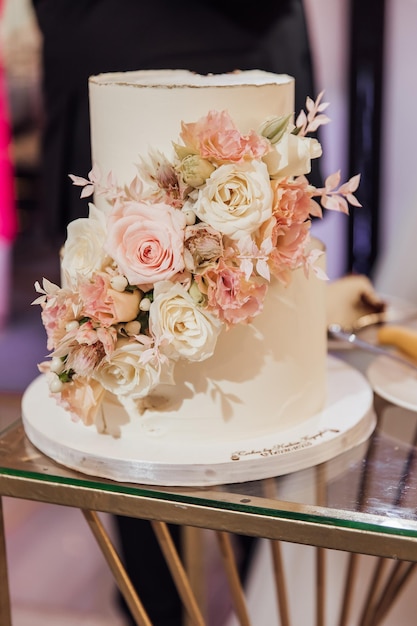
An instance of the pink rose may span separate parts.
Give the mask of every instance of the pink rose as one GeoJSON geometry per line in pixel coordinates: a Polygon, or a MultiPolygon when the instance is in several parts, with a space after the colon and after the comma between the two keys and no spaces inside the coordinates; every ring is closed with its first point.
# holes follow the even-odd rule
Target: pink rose
{"type": "Polygon", "coordinates": [[[216,268],[209,268],[201,277],[197,275],[196,279],[202,292],[206,294],[208,302],[208,309],[215,313],[220,319],[230,326],[239,323],[248,323],[262,311],[267,285],[252,281],[247,281],[243,272],[237,268],[228,266],[221,260],[216,268]]]}
{"type": "Polygon", "coordinates": [[[156,282],[169,279],[184,269],[183,250],[184,231],[186,223],[184,214],[170,206],[162,203],[148,204],[137,202],[130,202],[117,205],[110,214],[108,222],[108,235],[105,247],[107,251],[117,263],[120,270],[126,277],[131,284],[140,286],[147,290],[156,282]]]}
{"type": "Polygon", "coordinates": [[[212,109],[207,116],[202,118],[195,123],[182,123],[182,131],[181,136],[187,148],[193,153],[199,153],[203,158],[216,161],[217,163],[236,162],[261,158],[270,151],[270,144],[265,138],[252,131],[246,136],[242,135],[235,125],[229,114],[225,111],[219,112],[212,109]]]}

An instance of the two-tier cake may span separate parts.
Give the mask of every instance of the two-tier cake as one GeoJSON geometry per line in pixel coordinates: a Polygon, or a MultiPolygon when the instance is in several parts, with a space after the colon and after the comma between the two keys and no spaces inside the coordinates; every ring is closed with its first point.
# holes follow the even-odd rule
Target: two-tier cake
{"type": "MultiPolygon", "coordinates": [[[[42,438],[44,450],[53,456],[57,438],[66,441],[68,427],[78,441],[88,442],[88,452],[73,455],[67,465],[128,481],[193,484],[192,473],[196,471],[196,483],[220,482],[215,455],[220,451],[233,464],[288,432],[296,436],[313,417],[324,411],[329,400],[327,381],[324,253],[321,244],[310,237],[311,216],[321,217],[321,206],[346,211],[347,201],[355,203],[356,177],[341,187],[337,175],[328,178],[323,189],[316,189],[307,182],[312,159],[321,156],[321,145],[310,134],[327,121],[322,100],[307,100],[306,111],[294,118],[292,78],[259,71],[203,76],[184,71],[142,71],[92,76],[89,83],[93,169],[87,178],[71,175],[83,196],[94,195],[89,216],[70,223],[62,259],[62,287],[44,281],[38,288],[51,358],[39,366],[44,375],[34,383],[43,402],[56,401],[55,410],[60,416],[46,421],[42,438]],[[103,468],[102,458],[109,460],[114,472],[103,468]]],[[[226,480],[243,480],[280,472],[265,465],[265,471],[226,473],[226,480]]],[[[27,433],[40,446],[29,414],[36,412],[23,403],[27,433]]],[[[308,434],[297,449],[310,447],[308,434]]]]}

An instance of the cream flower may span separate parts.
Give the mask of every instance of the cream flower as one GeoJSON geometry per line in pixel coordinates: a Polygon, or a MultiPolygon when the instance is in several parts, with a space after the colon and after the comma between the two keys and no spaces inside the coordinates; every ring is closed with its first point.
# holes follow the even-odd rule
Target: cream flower
{"type": "Polygon", "coordinates": [[[286,133],[280,141],[272,146],[271,152],[264,156],[263,159],[267,166],[269,174],[272,178],[294,177],[310,173],[311,169],[311,160],[320,157],[322,153],[321,145],[316,139],[307,137],[299,136],[290,133],[286,133]]]}
{"type": "Polygon", "coordinates": [[[137,341],[132,341],[121,339],[118,343],[116,348],[109,359],[102,362],[100,366],[94,373],[94,378],[108,391],[118,396],[120,395],[124,396],[129,395],[132,399],[139,398],[143,398],[151,392],[159,382],[160,377],[159,366],[150,361],[144,363],[141,358],[146,349],[142,344],[137,341]]]}
{"type": "Polygon", "coordinates": [[[208,178],[204,187],[199,190],[196,199],[194,209],[198,217],[213,228],[235,240],[239,240],[244,235],[252,233],[265,221],[271,217],[272,211],[272,192],[267,167],[263,162],[252,161],[239,164],[230,164],[221,166],[208,178]]]}
{"type": "Polygon", "coordinates": [[[192,361],[201,361],[213,355],[218,335],[221,329],[221,324],[216,318],[199,306],[186,290],[179,284],[166,281],[155,286],[153,302],[150,309],[150,329],[156,341],[160,346],[160,350],[170,358],[182,357],[192,361]]]}
{"type": "Polygon", "coordinates": [[[110,258],[104,251],[103,247],[107,236],[106,229],[106,216],[91,203],[89,205],[89,217],[76,219],[69,224],[67,230],[67,238],[65,243],[62,261],[62,269],[64,277],[64,282],[76,285],[79,276],[86,278],[90,278],[94,273],[103,269],[111,262],[110,258]]]}

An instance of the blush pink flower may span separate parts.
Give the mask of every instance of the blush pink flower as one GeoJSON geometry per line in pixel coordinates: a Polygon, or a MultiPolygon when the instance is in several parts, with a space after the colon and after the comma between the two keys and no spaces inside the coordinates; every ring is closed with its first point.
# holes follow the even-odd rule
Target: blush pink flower
{"type": "Polygon", "coordinates": [[[217,231],[206,224],[203,222],[186,227],[185,232],[184,255],[186,267],[194,273],[198,273],[210,264],[216,263],[223,251],[223,243],[221,234],[217,231]]]}
{"type": "Polygon", "coordinates": [[[94,371],[102,361],[105,355],[104,347],[102,343],[98,341],[91,344],[85,344],[79,343],[73,346],[66,360],[66,369],[75,371],[79,377],[90,377],[94,371]]]}
{"type": "Polygon", "coordinates": [[[59,394],[54,394],[58,404],[71,414],[72,419],[75,421],[82,420],[83,423],[88,426],[94,423],[95,418],[100,408],[102,400],[104,396],[105,390],[98,382],[92,379],[81,379],[75,377],[72,381],[64,384],[62,390],[59,394]]]}
{"type": "Polygon", "coordinates": [[[39,293],[44,293],[45,295],[37,299],[34,303],[40,304],[42,309],[41,318],[47,334],[47,346],[48,350],[54,350],[67,333],[67,324],[74,320],[77,316],[81,308],[79,295],[67,289],[62,289],[44,280],[44,286],[47,290],[38,289],[39,293]]]}
{"type": "Polygon", "coordinates": [[[244,273],[235,267],[228,266],[222,259],[216,268],[208,268],[202,276],[196,277],[201,292],[207,296],[207,307],[222,321],[229,325],[241,323],[248,323],[262,311],[263,303],[267,289],[266,284],[246,280],[244,273]]]}
{"type": "Polygon", "coordinates": [[[73,370],[79,375],[86,376],[90,376],[99,365],[104,358],[109,358],[114,351],[117,340],[117,331],[115,327],[94,327],[93,322],[89,320],[77,327],[71,328],[56,346],[54,351],[51,356],[65,358],[65,370],[73,370]]]}
{"type": "Polygon", "coordinates": [[[273,243],[274,247],[270,255],[269,264],[272,274],[284,284],[289,284],[294,269],[303,265],[306,258],[306,245],[309,240],[310,222],[309,221],[299,224],[296,223],[288,227],[277,226],[273,231],[273,243]]]}
{"type": "Polygon", "coordinates": [[[83,302],[83,311],[84,315],[98,321],[102,326],[107,327],[122,322],[127,322],[135,319],[139,311],[139,306],[141,297],[138,290],[118,292],[110,287],[110,276],[103,273],[96,273],[91,280],[83,281],[79,283],[79,290],[81,298],[83,302]]]}
{"type": "Polygon", "coordinates": [[[311,216],[321,217],[322,213],[319,205],[312,198],[312,192],[306,177],[300,177],[292,181],[285,180],[280,182],[272,181],[271,185],[274,193],[273,198],[273,214],[279,224],[288,226],[294,223],[301,223],[307,220],[311,216]]]}
{"type": "Polygon", "coordinates": [[[147,290],[156,282],[169,279],[184,269],[183,251],[184,231],[186,225],[184,213],[164,203],[147,204],[138,202],[130,202],[117,205],[110,214],[108,222],[108,236],[105,246],[107,251],[116,262],[120,270],[126,277],[131,284],[140,286],[147,290]]]}
{"type": "Polygon", "coordinates": [[[180,136],[191,153],[196,153],[209,160],[213,160],[220,164],[228,162],[240,162],[244,160],[260,159],[270,151],[270,142],[252,130],[246,135],[242,135],[235,125],[229,114],[225,111],[220,112],[213,110],[195,123],[182,123],[182,131],[180,136]]]}

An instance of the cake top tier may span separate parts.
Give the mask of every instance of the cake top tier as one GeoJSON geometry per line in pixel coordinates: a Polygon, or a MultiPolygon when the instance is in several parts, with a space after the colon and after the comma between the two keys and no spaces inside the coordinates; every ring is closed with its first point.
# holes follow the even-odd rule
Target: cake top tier
{"type": "Polygon", "coordinates": [[[220,87],[249,85],[284,84],[293,82],[293,78],[285,74],[276,74],[260,70],[235,71],[230,73],[201,75],[185,70],[141,70],[137,71],[107,73],[91,76],[89,82],[99,85],[128,85],[142,87],[220,87]]]}
{"type": "MultiPolygon", "coordinates": [[[[240,132],[244,135],[256,130],[269,116],[282,116],[294,113],[294,79],[287,75],[279,75],[258,70],[240,71],[227,74],[211,75],[199,75],[186,70],[141,70],[101,74],[89,78],[92,161],[105,177],[110,171],[121,184],[130,184],[137,173],[137,165],[142,158],[147,158],[150,152],[162,152],[169,160],[174,157],[173,142],[179,142],[182,123],[193,123],[204,117],[212,110],[228,112],[240,132]]],[[[95,198],[100,208],[106,209],[104,198],[99,196],[95,198]]]]}

